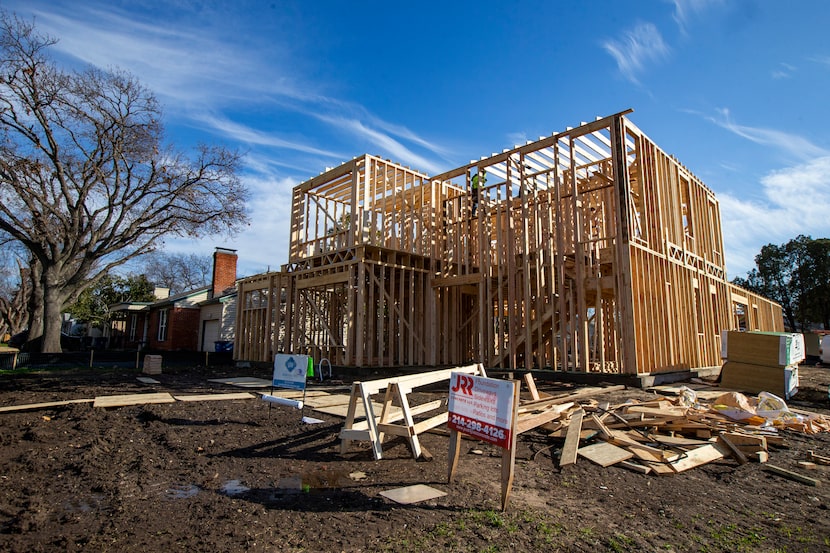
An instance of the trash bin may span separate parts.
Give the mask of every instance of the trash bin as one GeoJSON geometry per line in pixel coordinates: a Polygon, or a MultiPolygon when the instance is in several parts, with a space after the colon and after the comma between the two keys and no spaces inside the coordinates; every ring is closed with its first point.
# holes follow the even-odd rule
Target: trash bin
{"type": "Polygon", "coordinates": [[[215,352],[233,352],[233,341],[215,341],[215,352]]]}

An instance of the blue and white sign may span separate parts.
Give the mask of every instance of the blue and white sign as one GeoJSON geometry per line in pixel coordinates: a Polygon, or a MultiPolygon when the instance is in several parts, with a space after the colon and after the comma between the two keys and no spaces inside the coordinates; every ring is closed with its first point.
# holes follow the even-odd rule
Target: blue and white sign
{"type": "Polygon", "coordinates": [[[304,390],[305,388],[308,364],[308,356],[302,355],[276,354],[274,364],[273,379],[272,383],[274,387],[288,388],[300,390],[304,390]]]}

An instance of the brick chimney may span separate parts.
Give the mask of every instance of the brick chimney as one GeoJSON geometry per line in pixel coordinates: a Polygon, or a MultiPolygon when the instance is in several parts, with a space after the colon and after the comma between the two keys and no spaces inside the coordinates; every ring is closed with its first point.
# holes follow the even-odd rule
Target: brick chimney
{"type": "Polygon", "coordinates": [[[236,250],[217,247],[213,255],[212,297],[216,297],[220,295],[227,289],[235,285],[236,278],[237,258],[236,250]]]}

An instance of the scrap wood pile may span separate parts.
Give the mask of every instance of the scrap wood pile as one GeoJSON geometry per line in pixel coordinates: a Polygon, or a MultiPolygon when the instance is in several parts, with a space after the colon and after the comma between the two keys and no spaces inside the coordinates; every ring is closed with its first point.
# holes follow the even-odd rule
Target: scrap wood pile
{"type": "Polygon", "coordinates": [[[660,396],[648,401],[629,400],[619,404],[600,403],[589,396],[624,388],[617,386],[609,388],[592,388],[567,396],[541,398],[523,402],[520,409],[519,426],[521,432],[523,418],[539,418],[544,413],[556,409],[559,417],[539,427],[549,432],[550,437],[565,438],[559,461],[562,467],[574,464],[580,455],[602,466],[618,465],[646,474],[668,475],[678,473],[729,456],[742,465],[751,460],[767,462],[769,446],[785,447],[783,430],[812,434],[830,431],[830,420],[822,415],[788,407],[784,401],[775,395],[762,392],[757,398],[750,398],[737,392],[718,393],[708,402],[698,397],[695,391],[685,386],[679,389],[676,397],[660,396]],[[580,443],[593,442],[580,447],[580,443]]]}

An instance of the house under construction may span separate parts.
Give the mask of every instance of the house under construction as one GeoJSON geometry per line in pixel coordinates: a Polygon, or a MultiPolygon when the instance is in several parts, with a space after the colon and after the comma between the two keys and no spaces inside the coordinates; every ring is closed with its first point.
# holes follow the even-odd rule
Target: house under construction
{"type": "Polygon", "coordinates": [[[782,331],[781,306],[730,284],[726,278],[719,204],[713,192],[674,158],[665,153],[626,118],[630,109],[433,176],[366,154],[298,185],[293,191],[289,261],[280,271],[253,276],[240,282],[235,355],[241,360],[270,361],[277,352],[307,353],[340,366],[443,366],[479,362],[490,368],[532,368],[639,375],[720,366],[720,331],[731,329],[782,331]],[[473,178],[480,173],[487,178],[473,193],[473,178]]]}

